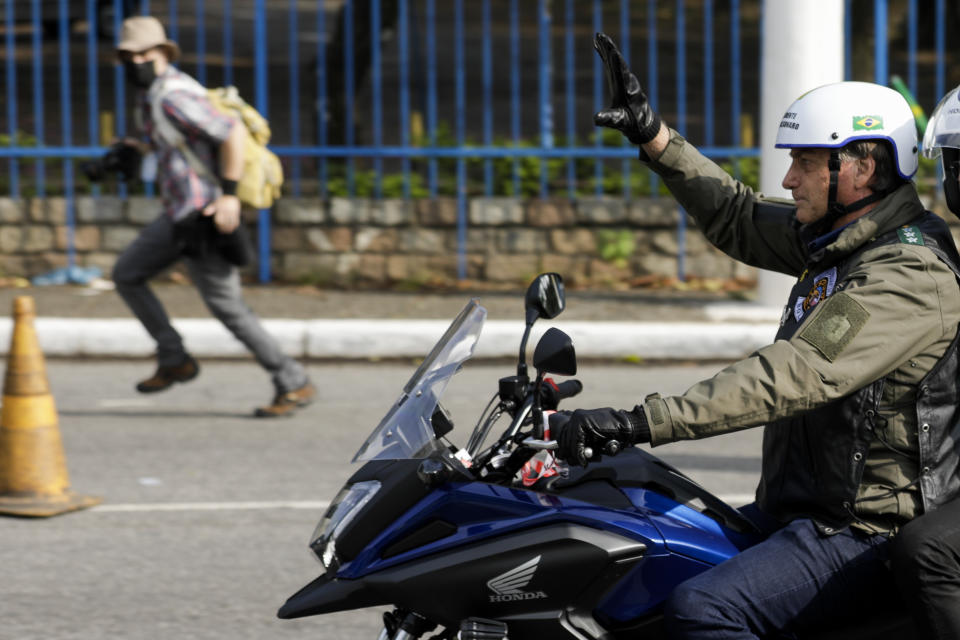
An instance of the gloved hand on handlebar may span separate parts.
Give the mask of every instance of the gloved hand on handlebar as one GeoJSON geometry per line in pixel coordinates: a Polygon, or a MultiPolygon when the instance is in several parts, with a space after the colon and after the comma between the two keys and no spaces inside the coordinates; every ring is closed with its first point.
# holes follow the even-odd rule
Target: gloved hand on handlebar
{"type": "Polygon", "coordinates": [[[637,78],[630,70],[614,42],[605,33],[596,33],[594,46],[604,63],[608,85],[611,95],[611,102],[609,107],[595,114],[594,119],[595,125],[614,129],[619,131],[634,144],[640,145],[652,141],[657,135],[661,126],[661,119],[653,110],[637,78]]]}
{"type": "Polygon", "coordinates": [[[651,438],[650,429],[642,406],[638,405],[631,411],[620,411],[609,408],[588,410],[580,409],[571,413],[563,412],[550,417],[551,436],[559,442],[557,456],[569,462],[586,466],[588,459],[597,458],[601,453],[614,454],[622,447],[633,444],[650,442],[651,438]]]}

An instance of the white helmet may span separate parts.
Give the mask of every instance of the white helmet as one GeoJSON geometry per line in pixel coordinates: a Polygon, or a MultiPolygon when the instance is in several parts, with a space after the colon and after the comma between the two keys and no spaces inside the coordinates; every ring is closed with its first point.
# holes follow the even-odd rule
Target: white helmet
{"type": "Polygon", "coordinates": [[[923,139],[922,147],[924,156],[928,158],[935,158],[941,155],[940,149],[944,147],[960,148],[960,87],[956,87],[943,97],[934,110],[928,122],[923,139]]]}
{"type": "Polygon", "coordinates": [[[926,157],[933,158],[940,156],[943,169],[943,188],[948,207],[951,211],[960,216],[960,156],[960,87],[956,87],[940,101],[930,118],[923,139],[923,152],[926,157]]]}
{"type": "Polygon", "coordinates": [[[918,169],[918,141],[914,115],[905,99],[895,90],[877,84],[862,82],[839,82],[818,87],[799,97],[788,109],[781,120],[775,146],[780,148],[812,147],[838,149],[856,140],[887,140],[892,146],[898,175],[908,181],[918,169]]]}

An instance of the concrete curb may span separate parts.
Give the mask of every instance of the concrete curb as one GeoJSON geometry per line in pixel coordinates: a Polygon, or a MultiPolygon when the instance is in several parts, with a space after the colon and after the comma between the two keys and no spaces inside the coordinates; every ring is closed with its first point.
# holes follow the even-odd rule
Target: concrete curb
{"type": "MultiPolygon", "coordinates": [[[[773,340],[778,325],[767,318],[754,322],[681,322],[675,323],[558,321],[537,323],[528,344],[531,350],[546,329],[555,326],[570,334],[579,358],[642,360],[717,360],[741,358],[773,340]]],[[[285,352],[298,359],[344,359],[419,358],[424,357],[449,325],[449,320],[392,320],[344,319],[308,320],[264,319],[265,329],[277,338],[285,352]]],[[[154,353],[155,345],[140,324],[134,319],[86,319],[41,317],[36,319],[35,325],[41,347],[47,357],[149,357],[154,353]]],[[[248,351],[218,321],[211,319],[182,319],[173,321],[190,352],[197,357],[240,358],[249,357],[248,351]]],[[[522,321],[488,321],[484,326],[474,358],[515,358],[523,328],[522,321]]],[[[12,327],[12,319],[0,317],[0,354],[7,355],[12,327]]]]}

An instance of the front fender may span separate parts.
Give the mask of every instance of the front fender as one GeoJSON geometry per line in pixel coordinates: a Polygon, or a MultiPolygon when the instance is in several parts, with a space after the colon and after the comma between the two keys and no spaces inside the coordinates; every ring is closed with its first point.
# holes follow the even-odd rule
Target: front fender
{"type": "Polygon", "coordinates": [[[277,616],[282,619],[289,619],[380,605],[389,604],[379,593],[362,579],[352,580],[338,579],[327,572],[306,585],[287,599],[286,603],[278,610],[277,616]]]}

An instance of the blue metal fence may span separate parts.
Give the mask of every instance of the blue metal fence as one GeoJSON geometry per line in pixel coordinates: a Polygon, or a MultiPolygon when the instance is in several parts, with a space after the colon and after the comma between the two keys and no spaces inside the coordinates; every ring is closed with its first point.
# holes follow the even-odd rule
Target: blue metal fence
{"type": "MultiPolygon", "coordinates": [[[[137,12],[158,15],[185,52],[180,66],[208,85],[234,84],[273,122],[275,151],[285,160],[288,195],[452,196],[458,199],[459,246],[465,247],[468,195],[504,193],[575,198],[578,194],[657,195],[657,180],[633,162],[637,150],[616,136],[606,137],[593,130],[591,115],[608,100],[603,71],[590,45],[594,30],[613,34],[641,77],[650,97],[671,125],[693,137],[707,156],[724,159],[753,158],[759,154],[741,116],[757,119],[759,107],[759,48],[762,18],[761,0],[527,0],[322,0],[267,3],[263,0],[196,0],[184,11],[176,0],[4,0],[3,37],[6,144],[0,145],[0,157],[8,158],[5,188],[12,196],[61,192],[67,195],[68,259],[73,264],[73,197],[78,189],[100,194],[102,188],[75,178],[75,159],[101,156],[105,137],[126,135],[130,97],[112,52],[123,16],[137,12]],[[73,129],[85,116],[86,128],[73,129]]],[[[901,73],[922,105],[931,107],[946,88],[946,3],[906,0],[906,20],[891,21],[888,0],[873,0],[873,80],[886,84],[891,73],[901,73]],[[890,55],[893,37],[906,41],[905,55],[890,55]],[[932,46],[917,35],[921,25],[933,25],[932,46]],[[918,51],[933,53],[933,64],[919,61],[918,51]],[[902,25],[905,34],[887,32],[890,24],[902,25]]],[[[865,16],[855,15],[852,0],[846,0],[847,78],[861,77],[853,51],[854,23],[863,24],[865,16]]],[[[270,217],[262,210],[258,223],[261,256],[270,254],[270,217]]],[[[262,259],[260,278],[269,281],[269,259],[262,259]]],[[[466,274],[465,251],[460,250],[460,275],[466,274]]],[[[102,187],[126,195],[128,186],[102,187]]]]}

